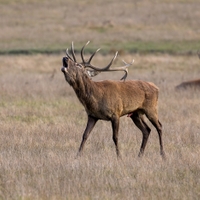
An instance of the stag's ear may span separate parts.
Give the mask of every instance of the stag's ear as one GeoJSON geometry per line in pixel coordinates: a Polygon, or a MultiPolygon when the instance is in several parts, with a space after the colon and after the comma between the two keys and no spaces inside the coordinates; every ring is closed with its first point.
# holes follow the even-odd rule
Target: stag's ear
{"type": "Polygon", "coordinates": [[[97,71],[88,69],[86,69],[87,73],[89,76],[89,77],[93,77],[99,74],[101,72],[97,71]]]}
{"type": "Polygon", "coordinates": [[[78,63],[76,63],[76,67],[79,67],[81,69],[85,69],[83,65],[78,63]]]}

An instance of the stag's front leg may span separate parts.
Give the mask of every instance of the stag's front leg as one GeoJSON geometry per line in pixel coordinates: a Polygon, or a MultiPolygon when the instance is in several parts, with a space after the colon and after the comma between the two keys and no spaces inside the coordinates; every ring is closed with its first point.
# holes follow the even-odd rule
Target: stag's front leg
{"type": "Polygon", "coordinates": [[[118,139],[119,125],[119,118],[118,117],[114,117],[111,121],[112,125],[113,135],[113,140],[115,144],[116,150],[116,151],[118,158],[121,158],[121,156],[118,146],[118,139]]]}
{"type": "Polygon", "coordinates": [[[96,123],[96,122],[99,120],[93,117],[88,115],[88,119],[86,128],[83,135],[81,144],[79,150],[78,154],[79,156],[82,151],[85,143],[90,133],[94,127],[96,123]]]}

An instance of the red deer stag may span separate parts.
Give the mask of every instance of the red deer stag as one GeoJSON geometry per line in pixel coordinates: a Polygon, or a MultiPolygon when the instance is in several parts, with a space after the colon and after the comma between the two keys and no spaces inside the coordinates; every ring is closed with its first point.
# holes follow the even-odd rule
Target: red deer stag
{"type": "MultiPolygon", "coordinates": [[[[179,89],[177,90],[181,89],[185,89],[190,88],[200,89],[200,79],[196,79],[196,80],[185,81],[175,87],[175,89],[179,89]]],[[[198,51],[197,53],[200,60],[200,52],[198,51]]]]}
{"type": "Polygon", "coordinates": [[[81,53],[82,63],[77,63],[74,51],[73,43],[72,42],[71,51],[72,56],[69,55],[68,50],[66,51],[66,55],[63,59],[63,66],[61,69],[67,82],[74,90],[78,98],[83,105],[87,113],[88,118],[87,125],[83,134],[82,141],[79,150],[79,155],[82,151],[85,143],[90,133],[98,120],[104,120],[111,121],[113,134],[113,139],[116,149],[117,156],[121,158],[118,144],[119,118],[125,115],[128,115],[139,129],[140,129],[143,135],[140,151],[138,156],[142,156],[151,130],[144,120],[144,113],[157,130],[159,137],[160,153],[164,159],[165,157],[165,153],[163,148],[162,135],[162,126],[158,119],[157,109],[158,93],[158,88],[153,83],[144,81],[134,80],[125,81],[127,74],[127,67],[133,63],[125,63],[125,66],[117,68],[110,68],[117,55],[117,52],[111,62],[105,67],[100,69],[100,68],[94,66],[90,63],[93,57],[98,50],[92,54],[88,61],[85,61],[83,54],[84,49],[87,44],[81,49],[81,53]],[[123,76],[124,81],[105,80],[98,82],[92,81],[88,74],[88,69],[90,69],[89,74],[93,76],[102,71],[124,71],[125,73],[124,78],[123,76]]]}
{"type": "Polygon", "coordinates": [[[192,80],[183,82],[175,87],[177,88],[175,89],[182,89],[193,88],[200,89],[200,79],[195,79],[197,80],[192,80]]]}

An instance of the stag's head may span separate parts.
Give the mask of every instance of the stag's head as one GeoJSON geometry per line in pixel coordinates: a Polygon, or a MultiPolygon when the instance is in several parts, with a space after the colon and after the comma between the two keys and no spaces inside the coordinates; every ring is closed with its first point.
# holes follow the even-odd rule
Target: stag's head
{"type": "Polygon", "coordinates": [[[81,74],[85,76],[86,74],[88,77],[92,77],[95,76],[101,72],[106,71],[123,71],[126,73],[125,74],[121,79],[121,80],[125,80],[127,76],[128,72],[127,66],[128,68],[134,61],[134,59],[131,63],[127,63],[123,61],[125,64],[124,66],[116,68],[112,68],[112,70],[110,67],[113,63],[117,56],[118,52],[116,52],[114,56],[110,62],[107,66],[103,68],[99,68],[92,65],[91,62],[91,61],[94,56],[100,49],[97,49],[90,57],[87,61],[84,58],[83,54],[85,46],[89,44],[89,41],[82,47],[81,52],[81,57],[82,61],[81,63],[77,63],[77,61],[74,50],[73,42],[72,41],[71,50],[71,56],[68,52],[68,48],[66,51],[66,55],[67,56],[63,57],[63,66],[60,70],[64,73],[66,81],[67,81],[71,86],[74,81],[75,83],[76,78],[81,74]]]}
{"type": "Polygon", "coordinates": [[[81,66],[83,65],[77,63],[73,60],[67,56],[64,56],[62,62],[63,60],[63,68],[62,66],[61,70],[63,73],[67,82],[71,85],[75,84],[76,82],[77,77],[88,76],[87,73],[87,72],[84,67],[85,66],[81,66]]]}

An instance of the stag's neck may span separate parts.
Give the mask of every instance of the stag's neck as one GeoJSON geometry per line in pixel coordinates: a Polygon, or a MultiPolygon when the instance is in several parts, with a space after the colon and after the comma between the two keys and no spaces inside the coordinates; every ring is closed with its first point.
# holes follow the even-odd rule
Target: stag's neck
{"type": "Polygon", "coordinates": [[[80,101],[84,106],[85,107],[90,104],[92,103],[92,99],[95,98],[95,85],[93,81],[85,74],[80,74],[78,73],[75,81],[73,85],[72,83],[72,86],[77,96],[80,101]]]}

